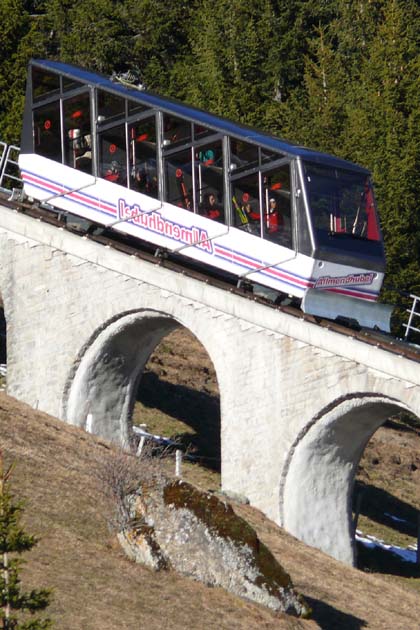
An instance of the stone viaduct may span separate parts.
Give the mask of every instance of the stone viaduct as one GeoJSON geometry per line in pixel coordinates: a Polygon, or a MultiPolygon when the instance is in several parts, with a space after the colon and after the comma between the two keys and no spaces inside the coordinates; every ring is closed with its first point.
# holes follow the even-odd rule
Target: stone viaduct
{"type": "Polygon", "coordinates": [[[221,411],[221,468],[223,489],[246,495],[251,503],[298,538],[349,564],[354,563],[354,544],[351,520],[351,499],[358,462],[370,437],[389,415],[403,409],[420,416],[420,364],[407,359],[195,280],[89,241],[0,206],[0,296],[3,300],[7,327],[8,372],[7,393],[66,422],[85,428],[88,411],[91,415],[91,432],[126,445],[131,433],[131,411],[144,367],[155,346],[175,327],[183,325],[197,337],[213,362],[219,386],[221,411]]]}

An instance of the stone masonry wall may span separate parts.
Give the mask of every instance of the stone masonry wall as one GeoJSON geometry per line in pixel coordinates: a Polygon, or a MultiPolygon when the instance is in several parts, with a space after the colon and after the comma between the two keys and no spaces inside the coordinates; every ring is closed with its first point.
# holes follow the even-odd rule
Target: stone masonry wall
{"type": "MultiPolygon", "coordinates": [[[[5,209],[0,210],[0,289],[7,321],[8,363],[8,394],[62,419],[84,427],[88,410],[95,416],[94,431],[110,439],[124,440],[129,433],[130,400],[141,369],[154,347],[173,325],[180,324],[188,328],[201,342],[214,363],[221,399],[222,479],[223,488],[248,496],[250,502],[280,524],[288,521],[283,509],[294,511],[292,505],[284,507],[282,495],[291,468],[297,485],[310,462],[306,454],[298,468],[293,466],[293,457],[309,427],[321,426],[323,415],[356,393],[361,400],[373,395],[381,395],[385,410],[389,404],[420,413],[420,368],[417,364],[254,302],[117,252],[5,209]],[[89,396],[98,407],[91,409],[84,397],[89,396]]],[[[348,538],[347,524],[341,524],[343,535],[348,538]]],[[[375,416],[371,431],[376,430],[379,419],[375,416]]],[[[361,445],[367,431],[360,435],[361,445]]]]}

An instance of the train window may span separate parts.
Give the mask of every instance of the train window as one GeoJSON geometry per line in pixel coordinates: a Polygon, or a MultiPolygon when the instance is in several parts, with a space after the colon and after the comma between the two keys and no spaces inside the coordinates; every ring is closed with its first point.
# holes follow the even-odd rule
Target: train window
{"type": "Polygon", "coordinates": [[[109,181],[125,186],[127,182],[126,161],[127,157],[126,146],[126,138],[125,125],[120,125],[103,131],[98,134],[99,170],[99,176],[109,181]]]}
{"type": "Polygon", "coordinates": [[[65,163],[73,167],[88,173],[92,173],[91,122],[89,93],[86,92],[63,101],[64,123],[65,155],[65,163]]]}
{"type": "Polygon", "coordinates": [[[269,162],[273,162],[274,160],[278,160],[285,157],[284,154],[277,153],[270,151],[269,150],[265,148],[261,148],[261,164],[263,165],[268,163],[269,162]]]}
{"type": "Polygon", "coordinates": [[[142,104],[136,101],[134,101],[128,100],[128,114],[130,115],[136,113],[140,113],[148,110],[149,108],[142,104]]]}
{"type": "Polygon", "coordinates": [[[305,176],[309,197],[309,203],[314,224],[319,239],[323,241],[332,237],[344,237],[362,239],[370,241],[380,241],[380,234],[372,188],[368,177],[362,173],[331,168],[323,165],[305,164],[305,176]]]}
{"type": "Polygon", "coordinates": [[[189,121],[165,114],[163,118],[163,146],[173,146],[181,143],[185,144],[191,142],[191,129],[192,125],[189,121]]]}
{"type": "Polygon", "coordinates": [[[201,125],[195,124],[194,125],[194,140],[200,140],[206,137],[211,135],[215,135],[217,133],[214,129],[210,129],[201,125]]]}
{"type": "Polygon", "coordinates": [[[269,171],[265,171],[262,175],[263,193],[262,197],[263,207],[263,236],[267,239],[281,245],[292,248],[292,233],[291,194],[290,169],[289,163],[269,171]]]}
{"type": "Polygon", "coordinates": [[[146,194],[155,198],[158,198],[158,179],[156,133],[155,117],[136,122],[129,127],[129,135],[130,147],[129,151],[130,159],[130,188],[146,194]]]}
{"type": "Polygon", "coordinates": [[[234,180],[232,187],[233,224],[236,227],[252,234],[261,235],[261,223],[259,193],[259,174],[257,172],[234,180]]]}
{"type": "Polygon", "coordinates": [[[305,195],[301,193],[303,187],[297,167],[295,171],[296,191],[296,195],[294,196],[294,200],[296,212],[296,220],[295,233],[297,237],[296,249],[301,253],[306,255],[313,256],[313,248],[314,244],[312,238],[312,231],[310,228],[309,218],[305,201],[305,195]]]}
{"type": "Polygon", "coordinates": [[[230,170],[237,172],[241,170],[255,168],[253,167],[258,167],[259,163],[258,147],[256,146],[240,140],[231,139],[231,161],[230,170]]]}
{"type": "Polygon", "coordinates": [[[64,91],[68,91],[83,87],[85,85],[73,79],[68,78],[66,77],[62,77],[63,92],[64,91]]]}
{"type": "Polygon", "coordinates": [[[56,94],[58,95],[60,91],[60,77],[57,75],[34,66],[32,68],[32,85],[33,101],[37,102],[41,100],[52,96],[56,94]]]}
{"type": "Polygon", "coordinates": [[[122,98],[113,94],[102,90],[98,90],[97,95],[97,107],[98,117],[97,121],[99,124],[111,122],[121,118],[125,117],[125,100],[122,98]]]}
{"type": "Polygon", "coordinates": [[[38,108],[33,111],[34,121],[34,149],[37,154],[54,160],[61,163],[62,162],[61,139],[60,110],[60,105],[58,101],[38,108]]]}
{"type": "Polygon", "coordinates": [[[186,149],[172,154],[164,159],[165,187],[166,185],[165,196],[166,201],[185,209],[193,210],[192,162],[192,149],[186,149]]]}
{"type": "Polygon", "coordinates": [[[213,142],[196,148],[194,152],[195,157],[194,164],[195,201],[200,213],[207,217],[220,222],[225,222],[224,199],[223,153],[221,140],[217,140],[213,142]]]}

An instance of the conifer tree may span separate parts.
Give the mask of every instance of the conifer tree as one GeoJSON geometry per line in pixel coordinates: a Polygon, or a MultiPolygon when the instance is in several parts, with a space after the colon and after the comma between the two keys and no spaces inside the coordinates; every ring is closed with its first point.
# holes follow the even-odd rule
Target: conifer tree
{"type": "Polygon", "coordinates": [[[37,541],[33,536],[27,534],[22,528],[20,524],[22,505],[14,500],[9,488],[9,483],[12,467],[4,468],[2,455],[0,452],[0,622],[2,630],[46,630],[51,627],[51,622],[47,619],[42,620],[33,618],[22,622],[16,617],[17,613],[28,613],[32,614],[45,609],[49,605],[50,593],[47,589],[33,590],[25,593],[21,591],[19,572],[22,561],[16,556],[30,550],[36,545],[37,541]]]}
{"type": "Polygon", "coordinates": [[[263,127],[266,104],[275,98],[280,88],[279,65],[279,55],[278,19],[275,14],[271,0],[253,0],[246,3],[241,0],[221,0],[215,3],[210,0],[201,0],[199,9],[195,11],[190,29],[190,56],[185,60],[184,72],[188,79],[188,85],[184,86],[186,97],[192,103],[218,114],[230,117],[238,121],[263,127]]]}
{"type": "MultiPolygon", "coordinates": [[[[420,11],[417,3],[413,0],[385,0],[383,7],[383,15],[360,66],[359,80],[353,83],[353,105],[349,110],[349,121],[347,131],[346,152],[352,154],[354,160],[366,165],[373,171],[385,240],[387,257],[387,284],[408,291],[418,293],[420,285],[420,219],[418,211],[418,194],[420,183],[420,134],[419,130],[420,92],[419,68],[420,64],[420,39],[419,35],[420,11]]],[[[399,298],[391,292],[385,300],[398,302],[399,298]]]]}
{"type": "Polygon", "coordinates": [[[130,59],[140,71],[141,77],[148,88],[155,90],[162,94],[183,98],[182,85],[189,83],[190,71],[184,72],[188,66],[188,57],[189,51],[188,36],[192,17],[196,5],[200,0],[181,1],[175,2],[171,0],[124,0],[124,10],[127,17],[126,22],[127,32],[130,36],[130,59]],[[179,62],[182,67],[178,69],[179,62]]]}
{"type": "Polygon", "coordinates": [[[305,67],[302,87],[296,89],[292,95],[282,108],[283,130],[284,135],[289,139],[316,149],[339,155],[342,143],[341,138],[345,124],[346,112],[346,104],[345,100],[347,79],[338,55],[335,49],[331,29],[323,26],[314,28],[314,36],[308,43],[308,53],[305,58],[305,67]]]}
{"type": "Polygon", "coordinates": [[[1,0],[0,5],[0,23],[2,27],[2,37],[0,51],[0,139],[10,143],[19,143],[21,122],[25,89],[26,71],[27,62],[32,55],[36,54],[38,44],[35,44],[37,27],[36,21],[32,19],[27,9],[24,0],[1,0]]]}

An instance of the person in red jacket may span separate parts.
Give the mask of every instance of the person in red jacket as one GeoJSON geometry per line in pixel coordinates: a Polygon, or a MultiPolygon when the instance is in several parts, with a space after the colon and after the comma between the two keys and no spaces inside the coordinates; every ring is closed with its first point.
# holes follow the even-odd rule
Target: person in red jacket
{"type": "Polygon", "coordinates": [[[215,220],[223,222],[224,218],[223,217],[223,211],[220,205],[218,204],[216,196],[214,193],[209,193],[206,204],[204,208],[204,215],[209,218],[215,220]]]}
{"type": "Polygon", "coordinates": [[[275,198],[270,198],[268,207],[266,212],[265,219],[265,225],[267,233],[273,233],[278,232],[280,228],[283,224],[283,218],[279,212],[278,206],[277,202],[275,198]]]}

